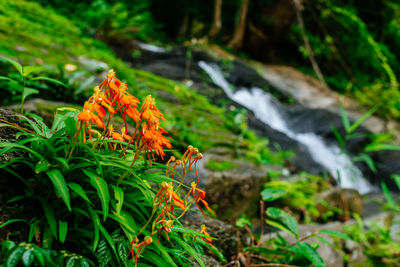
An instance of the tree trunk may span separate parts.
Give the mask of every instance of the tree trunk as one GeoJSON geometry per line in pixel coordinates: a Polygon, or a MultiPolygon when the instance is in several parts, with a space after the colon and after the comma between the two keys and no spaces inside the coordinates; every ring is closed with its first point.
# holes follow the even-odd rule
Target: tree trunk
{"type": "Polygon", "coordinates": [[[222,26],[221,19],[221,14],[222,4],[223,0],[214,0],[214,17],[212,27],[210,30],[209,34],[209,38],[211,39],[215,39],[215,38],[218,34],[220,31],[222,26]]]}
{"type": "Polygon", "coordinates": [[[313,50],[312,49],[308,38],[306,34],[305,27],[303,19],[301,12],[302,8],[301,0],[293,0],[295,10],[299,26],[300,27],[304,42],[305,47],[307,51],[308,56],[314,71],[323,87],[328,88],[321,71],[314,56],[313,50]]]}
{"type": "Polygon", "coordinates": [[[232,49],[238,49],[242,46],[246,25],[246,19],[248,11],[249,0],[242,0],[241,6],[240,9],[240,14],[239,18],[238,23],[236,23],[235,31],[232,40],[228,43],[228,47],[232,49]]]}

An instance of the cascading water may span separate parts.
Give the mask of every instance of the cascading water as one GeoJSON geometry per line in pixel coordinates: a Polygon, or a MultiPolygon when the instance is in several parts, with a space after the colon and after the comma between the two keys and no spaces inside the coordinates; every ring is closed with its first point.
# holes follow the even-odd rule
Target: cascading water
{"type": "Polygon", "coordinates": [[[249,90],[246,88],[240,88],[239,90],[233,91],[226,79],[224,77],[218,65],[214,63],[210,64],[199,60],[198,64],[211,78],[216,85],[223,89],[227,96],[232,100],[252,111],[258,119],[272,128],[285,134],[292,139],[304,145],[309,151],[313,159],[326,169],[334,177],[335,177],[343,188],[353,188],[358,190],[361,194],[365,194],[375,190],[373,186],[363,178],[361,171],[354,165],[349,156],[341,152],[338,146],[328,146],[321,137],[313,133],[296,133],[288,127],[285,119],[285,115],[279,111],[279,104],[273,96],[259,88],[254,87],[249,90]]]}

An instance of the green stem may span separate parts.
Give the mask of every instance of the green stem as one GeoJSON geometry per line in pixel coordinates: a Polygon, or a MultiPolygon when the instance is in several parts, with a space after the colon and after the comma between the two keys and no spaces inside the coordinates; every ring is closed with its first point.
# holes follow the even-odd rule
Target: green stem
{"type": "Polygon", "coordinates": [[[23,85],[22,89],[21,104],[21,114],[23,114],[23,110],[24,98],[24,94],[26,82],[24,74],[22,77],[23,77],[23,85]]]}

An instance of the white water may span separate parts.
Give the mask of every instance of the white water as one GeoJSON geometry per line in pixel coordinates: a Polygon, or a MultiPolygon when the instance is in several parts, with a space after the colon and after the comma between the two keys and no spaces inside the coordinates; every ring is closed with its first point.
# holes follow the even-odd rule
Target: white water
{"type": "Polygon", "coordinates": [[[232,100],[242,105],[252,111],[258,119],[272,128],[283,133],[307,147],[312,157],[316,162],[325,167],[328,172],[340,182],[341,187],[346,188],[352,188],[356,189],[362,194],[369,193],[375,189],[369,182],[364,179],[361,172],[352,162],[348,155],[341,153],[339,147],[335,146],[328,146],[321,137],[313,133],[296,133],[287,126],[284,116],[279,110],[277,106],[276,101],[273,96],[259,88],[254,87],[250,89],[242,88],[234,92],[227,81],[223,76],[222,72],[217,64],[209,64],[201,60],[198,64],[211,78],[216,85],[222,88],[228,97],[232,100]]]}
{"type": "Polygon", "coordinates": [[[165,48],[158,46],[150,44],[138,42],[138,45],[141,49],[157,53],[160,53],[165,52],[165,48]]]}

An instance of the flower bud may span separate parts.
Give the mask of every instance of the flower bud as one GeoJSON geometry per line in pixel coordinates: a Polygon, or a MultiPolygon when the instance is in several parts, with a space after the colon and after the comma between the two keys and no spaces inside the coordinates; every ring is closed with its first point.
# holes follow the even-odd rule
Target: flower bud
{"type": "Polygon", "coordinates": [[[151,236],[146,236],[144,239],[144,241],[146,245],[150,245],[153,241],[151,236]]]}
{"type": "Polygon", "coordinates": [[[176,165],[181,165],[181,160],[176,160],[175,164],[176,162],[176,165]]]}

